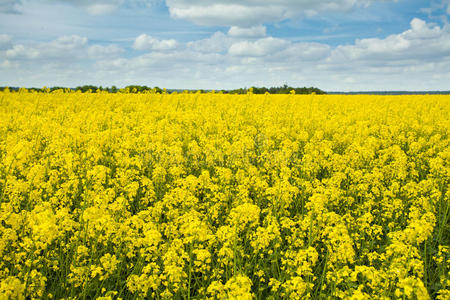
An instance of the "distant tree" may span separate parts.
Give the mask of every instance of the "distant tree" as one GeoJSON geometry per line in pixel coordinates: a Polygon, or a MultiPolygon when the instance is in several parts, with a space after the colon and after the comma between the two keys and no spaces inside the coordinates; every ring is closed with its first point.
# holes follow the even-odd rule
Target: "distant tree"
{"type": "Polygon", "coordinates": [[[58,90],[64,90],[65,92],[66,88],[65,87],[53,86],[55,87],[51,87],[50,90],[52,92],[58,90]]]}
{"type": "Polygon", "coordinates": [[[84,93],[87,92],[96,92],[98,89],[98,87],[93,85],[82,85],[84,86],[79,86],[75,88],[76,91],[80,91],[84,93]]]}
{"type": "Polygon", "coordinates": [[[156,86],[152,89],[155,93],[161,93],[164,91],[162,89],[156,86]]]}
{"type": "MultiPolygon", "coordinates": [[[[57,86],[50,88],[28,88],[28,91],[33,92],[50,92],[63,89],[65,92],[69,92],[73,90],[83,92],[83,93],[90,92],[107,91],[111,93],[123,92],[130,93],[141,93],[146,92],[161,93],[165,92],[170,93],[181,91],[174,89],[164,90],[156,86],[152,88],[144,85],[143,86],[137,85],[129,85],[122,89],[119,89],[114,85],[109,88],[105,88],[101,86],[98,87],[93,85],[84,85],[71,89],[57,86]]],[[[250,88],[242,88],[231,90],[225,90],[215,91],[225,94],[247,94],[251,90],[253,94],[263,94],[267,93],[274,94],[288,94],[293,91],[297,94],[309,94],[313,93],[320,94],[325,94],[325,92],[315,87],[299,87],[295,88],[284,84],[283,86],[266,88],[268,87],[257,87],[253,86],[250,88]]],[[[190,92],[199,92],[203,93],[210,92],[210,90],[199,89],[201,90],[190,90],[190,92]]],[[[18,87],[10,87],[8,91],[15,92],[19,91],[18,87]]],[[[0,87],[0,91],[7,89],[6,87],[0,87]]],[[[391,95],[393,92],[389,92],[391,95]]]]}
{"type": "Polygon", "coordinates": [[[269,87],[271,88],[263,87],[256,87],[254,86],[249,89],[245,88],[242,88],[233,90],[225,91],[225,93],[240,94],[246,94],[251,88],[253,94],[264,94],[268,92],[268,93],[273,94],[288,94],[294,91],[296,95],[297,94],[309,94],[313,93],[320,94],[325,94],[325,92],[317,88],[313,87],[307,88],[308,87],[297,88],[291,87],[286,84],[282,85],[284,86],[276,87],[269,87]]]}

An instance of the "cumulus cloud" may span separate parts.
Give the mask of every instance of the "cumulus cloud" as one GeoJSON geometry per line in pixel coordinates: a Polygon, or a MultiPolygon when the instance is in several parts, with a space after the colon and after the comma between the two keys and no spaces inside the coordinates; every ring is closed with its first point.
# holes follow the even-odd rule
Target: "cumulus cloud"
{"type": "Polygon", "coordinates": [[[0,63],[3,68],[8,68],[9,72],[0,72],[0,80],[6,84],[25,85],[64,85],[71,86],[85,83],[122,86],[128,84],[142,84],[176,88],[232,88],[255,85],[277,85],[286,82],[292,85],[316,86],[328,90],[446,89],[450,80],[450,25],[440,26],[417,19],[412,19],[409,30],[382,38],[360,39],[349,45],[331,46],[324,43],[298,42],[268,36],[245,38],[225,32],[217,32],[205,39],[185,43],[168,40],[160,40],[144,34],[129,43],[141,52],[125,53],[123,49],[115,45],[105,45],[89,41],[83,36],[65,36],[45,43],[25,44],[16,44],[7,37],[3,39],[10,45],[0,52],[0,63]],[[15,82],[20,79],[28,81],[15,82]]]}
{"type": "MultiPolygon", "coordinates": [[[[171,15],[176,18],[188,20],[201,25],[212,25],[249,27],[267,22],[278,21],[301,15],[311,16],[322,12],[331,11],[344,11],[359,5],[368,5],[372,2],[376,2],[378,0],[323,0],[319,1],[315,0],[269,0],[265,1],[243,0],[219,0],[215,1],[201,0],[165,0],[171,15]]],[[[383,0],[386,1],[396,1],[394,0],[383,0]]]]}
{"type": "Polygon", "coordinates": [[[93,45],[89,46],[87,38],[75,35],[63,36],[51,41],[35,44],[28,45],[18,44],[14,45],[9,49],[5,53],[7,59],[12,61],[23,62],[27,61],[31,63],[34,61],[37,63],[51,63],[70,64],[77,61],[82,61],[88,59],[111,59],[116,57],[123,53],[123,49],[115,45],[93,45]]]}
{"type": "Polygon", "coordinates": [[[33,59],[39,57],[40,53],[37,49],[24,47],[26,46],[19,44],[18,45],[14,45],[13,48],[6,51],[6,57],[9,59],[19,59],[23,60],[24,59],[33,59]]]}
{"type": "Polygon", "coordinates": [[[286,47],[289,43],[284,40],[271,37],[266,38],[257,40],[253,42],[249,41],[244,41],[235,43],[231,45],[228,52],[230,55],[254,57],[255,56],[265,56],[281,50],[282,48],[286,47]]]}
{"type": "Polygon", "coordinates": [[[257,25],[259,26],[254,26],[247,28],[243,28],[235,26],[233,26],[229,29],[228,34],[229,36],[243,38],[257,38],[266,36],[266,27],[261,25],[257,25]]]}
{"type": "Polygon", "coordinates": [[[195,41],[187,42],[187,48],[194,51],[201,53],[218,53],[227,52],[229,48],[236,40],[228,35],[227,35],[222,32],[216,32],[208,38],[195,41]]]}
{"type": "Polygon", "coordinates": [[[149,51],[153,50],[156,51],[171,50],[176,48],[178,44],[176,40],[171,39],[165,40],[159,40],[153,37],[149,36],[145,34],[142,34],[136,38],[133,45],[133,48],[137,50],[144,51],[149,51]]]}
{"type": "Polygon", "coordinates": [[[273,21],[277,21],[288,17],[287,11],[280,7],[249,6],[244,4],[228,3],[203,3],[188,5],[186,5],[180,1],[167,1],[170,13],[172,17],[180,19],[185,19],[200,25],[208,25],[213,26],[217,25],[222,26],[236,26],[247,27],[265,22],[273,21]]]}
{"type": "Polygon", "coordinates": [[[450,27],[447,25],[443,28],[429,24],[419,18],[414,18],[410,23],[411,28],[400,34],[391,35],[384,39],[373,38],[357,40],[354,45],[339,46],[334,51],[330,59],[339,60],[362,60],[378,64],[381,61],[388,63],[391,61],[399,62],[409,60],[423,61],[438,60],[444,57],[450,57],[450,27]]]}
{"type": "Polygon", "coordinates": [[[238,41],[232,44],[229,48],[228,54],[231,56],[251,59],[243,61],[256,62],[255,58],[260,58],[262,64],[276,64],[289,66],[289,64],[293,66],[307,62],[319,61],[328,57],[331,53],[331,47],[325,44],[317,43],[310,43],[298,42],[294,43],[286,40],[270,37],[263,38],[253,41],[238,41]]]}
{"type": "Polygon", "coordinates": [[[72,35],[70,36],[65,36],[58,38],[55,40],[50,42],[48,45],[50,49],[58,51],[68,51],[76,49],[79,49],[83,47],[88,43],[88,39],[85,37],[81,37],[77,35],[72,35]]]}
{"type": "MultiPolygon", "coordinates": [[[[408,30],[385,38],[356,40],[354,44],[332,47],[323,43],[294,42],[272,37],[267,37],[245,40],[219,32],[206,39],[188,43],[186,48],[190,51],[164,52],[142,56],[129,60],[126,65],[133,64],[133,72],[143,74],[151,67],[170,65],[174,67],[170,74],[177,74],[177,82],[182,82],[197,88],[201,87],[220,88],[256,85],[268,85],[281,84],[287,81],[295,85],[313,85],[330,90],[440,89],[445,88],[445,81],[450,79],[450,26],[439,27],[419,19],[413,19],[408,30]],[[190,72],[199,75],[199,81],[185,78],[180,75],[190,72]],[[199,82],[205,84],[199,87],[199,82]]],[[[157,72],[164,72],[163,67],[157,72]]]]}
{"type": "Polygon", "coordinates": [[[87,38],[74,35],[70,36],[64,36],[50,42],[36,45],[24,46],[26,45],[20,44],[14,45],[13,48],[6,51],[6,55],[8,59],[19,60],[53,59],[65,58],[69,57],[73,59],[81,53],[80,50],[84,48],[87,43],[87,38]]]}

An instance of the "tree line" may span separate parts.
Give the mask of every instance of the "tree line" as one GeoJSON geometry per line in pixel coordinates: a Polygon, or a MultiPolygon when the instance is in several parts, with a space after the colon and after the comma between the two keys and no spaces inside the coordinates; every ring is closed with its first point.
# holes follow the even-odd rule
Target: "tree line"
{"type": "MultiPolygon", "coordinates": [[[[57,90],[70,91],[79,91],[84,93],[88,92],[95,93],[99,92],[120,93],[141,93],[148,92],[161,93],[165,92],[170,93],[179,92],[183,92],[183,90],[171,89],[162,89],[158,87],[151,87],[143,85],[129,85],[123,88],[117,88],[116,86],[106,87],[90,85],[84,85],[73,88],[62,87],[60,86],[37,88],[27,88],[28,91],[41,92],[52,92],[57,90]]],[[[242,88],[231,90],[219,90],[214,92],[220,92],[226,94],[245,94],[249,93],[258,94],[263,94],[267,93],[274,94],[287,94],[291,93],[300,94],[325,94],[325,92],[316,87],[292,87],[285,84],[285,85],[278,87],[258,87],[242,88]]],[[[0,87],[0,91],[7,89],[11,91],[18,91],[22,88],[14,87],[0,87]]],[[[192,93],[199,92],[204,93],[214,91],[212,90],[197,89],[199,90],[187,90],[192,93]]]]}
{"type": "Polygon", "coordinates": [[[278,87],[269,87],[271,88],[263,87],[252,87],[248,89],[246,88],[242,88],[233,90],[225,91],[224,92],[235,94],[245,94],[250,91],[255,94],[263,94],[267,93],[274,94],[287,94],[295,92],[295,94],[313,94],[311,93],[320,94],[326,94],[326,92],[315,87],[292,87],[285,84],[285,85],[278,87]]]}

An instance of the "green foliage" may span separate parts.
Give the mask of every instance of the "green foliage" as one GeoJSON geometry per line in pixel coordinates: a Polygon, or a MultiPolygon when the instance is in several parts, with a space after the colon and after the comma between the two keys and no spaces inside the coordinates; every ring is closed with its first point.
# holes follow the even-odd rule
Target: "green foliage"
{"type": "MultiPolygon", "coordinates": [[[[162,93],[163,89],[156,87],[151,87],[144,85],[129,85],[121,89],[120,89],[113,85],[110,88],[106,87],[90,85],[85,85],[74,88],[69,88],[56,86],[48,89],[46,88],[27,88],[31,91],[42,92],[52,92],[56,90],[62,90],[66,91],[71,90],[76,91],[80,91],[84,93],[88,92],[95,93],[101,91],[106,91],[112,93],[124,92],[131,93],[143,93],[152,91],[158,93],[162,93]]],[[[291,87],[286,84],[280,87],[259,87],[243,88],[232,90],[222,90],[221,92],[225,94],[247,94],[251,89],[253,94],[263,94],[267,93],[274,94],[288,94],[295,90],[295,94],[327,94],[323,91],[314,87],[296,87],[298,88],[291,87]]],[[[189,90],[189,92],[196,93],[196,92],[205,93],[209,92],[209,90],[200,89],[198,90],[189,90]]],[[[168,89],[167,93],[180,92],[180,90],[172,89],[168,89]]],[[[20,88],[14,87],[8,89],[11,91],[18,91],[20,88]]],[[[0,91],[4,90],[7,87],[0,87],[0,91]]]]}
{"type": "Polygon", "coordinates": [[[246,88],[242,88],[228,91],[224,91],[225,93],[238,94],[246,94],[251,90],[253,94],[263,94],[267,93],[274,94],[288,94],[295,90],[295,94],[313,94],[311,93],[320,94],[327,94],[324,91],[314,87],[301,87],[294,88],[286,84],[279,87],[269,87],[271,88],[263,87],[252,87],[248,89],[246,88]]]}

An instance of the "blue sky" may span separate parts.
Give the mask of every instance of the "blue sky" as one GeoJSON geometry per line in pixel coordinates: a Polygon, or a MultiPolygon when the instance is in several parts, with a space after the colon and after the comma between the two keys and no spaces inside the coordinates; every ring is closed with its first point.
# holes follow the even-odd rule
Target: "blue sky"
{"type": "Polygon", "coordinates": [[[185,89],[195,88],[222,89],[255,86],[276,86],[286,83],[293,86],[315,86],[329,91],[382,90],[450,90],[450,26],[447,21],[450,14],[450,0],[268,0],[264,1],[244,0],[0,0],[0,86],[73,86],[89,84],[120,87],[133,84],[185,89]]]}

